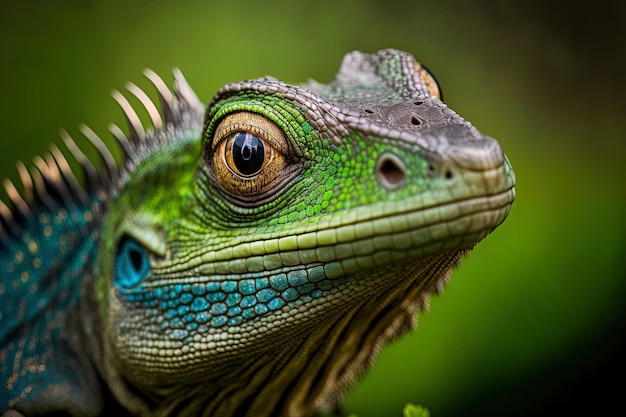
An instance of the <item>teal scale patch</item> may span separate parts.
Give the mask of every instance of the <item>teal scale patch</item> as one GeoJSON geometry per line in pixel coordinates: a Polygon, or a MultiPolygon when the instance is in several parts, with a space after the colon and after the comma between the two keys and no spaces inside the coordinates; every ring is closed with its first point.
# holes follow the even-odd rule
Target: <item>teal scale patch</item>
{"type": "Polygon", "coordinates": [[[160,324],[161,329],[171,331],[170,336],[175,339],[185,339],[195,330],[206,331],[208,327],[218,328],[226,325],[235,326],[243,322],[296,303],[305,302],[322,297],[325,291],[332,289],[336,282],[325,278],[323,267],[316,266],[303,270],[297,270],[261,278],[236,280],[178,285],[166,285],[154,288],[139,286],[131,290],[120,291],[119,295],[124,301],[152,309],[152,315],[164,317],[160,324]]]}

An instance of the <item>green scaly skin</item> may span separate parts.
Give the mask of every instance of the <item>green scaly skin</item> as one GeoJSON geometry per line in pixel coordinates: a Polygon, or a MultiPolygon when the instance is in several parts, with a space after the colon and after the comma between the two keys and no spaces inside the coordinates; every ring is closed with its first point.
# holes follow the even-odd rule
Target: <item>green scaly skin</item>
{"type": "Polygon", "coordinates": [[[126,158],[119,169],[108,151],[88,128],[81,129],[103,158],[96,171],[68,136],[64,136],[69,153],[85,168],[86,185],[79,186],[62,153],[55,147],[30,170],[18,164],[25,191],[21,195],[6,181],[9,205],[0,202],[0,267],[4,274],[0,286],[0,412],[33,416],[63,412],[70,415],[93,416],[112,412],[146,416],[308,416],[336,408],[349,388],[366,371],[386,343],[416,326],[418,309],[426,307],[429,294],[441,290],[452,269],[471,248],[505,220],[514,198],[514,174],[497,141],[482,134],[442,103],[435,80],[411,55],[390,49],[373,54],[348,53],[333,83],[292,86],[268,77],[222,87],[205,108],[178,72],[171,92],[155,74],[147,72],[162,101],[162,120],[149,100],[134,85],[129,87],[150,113],[153,125],[146,132],[124,96],[114,93],[130,122],[129,138],[112,128],[126,158]]]}

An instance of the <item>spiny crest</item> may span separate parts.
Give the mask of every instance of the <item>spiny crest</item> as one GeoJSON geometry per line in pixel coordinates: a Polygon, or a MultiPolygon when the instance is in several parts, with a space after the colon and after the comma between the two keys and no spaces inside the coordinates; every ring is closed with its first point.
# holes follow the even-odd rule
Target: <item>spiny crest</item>
{"type": "Polygon", "coordinates": [[[161,111],[142,89],[131,83],[126,84],[126,89],[141,103],[149,117],[151,125],[145,128],[134,108],[123,94],[116,90],[111,94],[121,108],[128,123],[129,131],[128,136],[116,125],[112,124],[109,129],[123,154],[123,162],[118,166],[111,151],[95,132],[84,124],[78,128],[97,153],[99,160],[96,164],[86,156],[73,138],[64,129],[60,133],[66,152],[53,144],[43,157],[36,156],[30,169],[20,161],[16,162],[22,193],[10,179],[4,179],[3,186],[7,196],[8,205],[0,199],[0,238],[12,235],[17,238],[21,235],[21,225],[34,214],[68,206],[85,207],[96,201],[102,202],[115,191],[119,182],[136,168],[146,157],[169,141],[185,138],[202,126],[204,107],[178,69],[173,70],[174,78],[173,89],[169,89],[164,81],[152,70],[146,69],[144,74],[157,90],[161,111]],[[83,185],[77,178],[67,158],[68,153],[78,165],[84,177],[83,185]]]}

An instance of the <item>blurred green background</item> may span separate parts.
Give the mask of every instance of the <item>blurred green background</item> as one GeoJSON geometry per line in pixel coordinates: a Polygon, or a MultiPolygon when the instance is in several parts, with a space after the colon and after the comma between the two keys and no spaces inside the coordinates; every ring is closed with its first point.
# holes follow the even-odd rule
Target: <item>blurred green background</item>
{"type": "Polygon", "coordinates": [[[370,52],[389,47],[410,51],[433,71],[442,86],[447,104],[502,144],[518,175],[517,198],[508,220],[472,253],[450,282],[443,295],[432,298],[430,312],[422,313],[418,330],[386,348],[370,373],[349,395],[342,411],[365,417],[400,417],[402,406],[409,401],[430,407],[433,417],[550,415],[560,413],[600,415],[623,395],[623,352],[625,275],[625,179],[626,9],[623,3],[590,2],[580,6],[539,1],[334,1],[222,2],[200,1],[2,1],[0,6],[0,177],[17,178],[13,162],[43,153],[62,127],[78,138],[78,123],[85,122],[109,142],[106,130],[109,122],[124,123],[109,93],[129,80],[148,88],[140,70],[148,66],[171,81],[170,68],[179,66],[204,102],[223,84],[270,74],[292,84],[309,79],[330,82],[345,52],[356,49],[370,52]]]}

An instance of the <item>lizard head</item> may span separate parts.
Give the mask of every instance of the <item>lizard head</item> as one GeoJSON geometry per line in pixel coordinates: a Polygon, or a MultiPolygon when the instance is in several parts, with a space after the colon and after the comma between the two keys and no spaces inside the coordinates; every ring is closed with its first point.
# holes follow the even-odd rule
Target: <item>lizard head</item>
{"type": "Polygon", "coordinates": [[[333,82],[293,86],[268,77],[223,86],[204,110],[180,78],[174,96],[158,87],[174,122],[129,145],[127,167],[109,207],[102,238],[99,288],[109,376],[142,393],[143,408],[162,402],[169,411],[205,409],[211,415],[241,415],[254,409],[255,415],[296,415],[334,406],[371,363],[385,343],[416,325],[416,311],[426,306],[428,294],[440,289],[459,259],[505,219],[514,198],[514,174],[498,143],[475,128],[442,103],[440,89],[431,74],[408,54],[388,49],[371,55],[355,52],[347,55],[333,82]]]}

